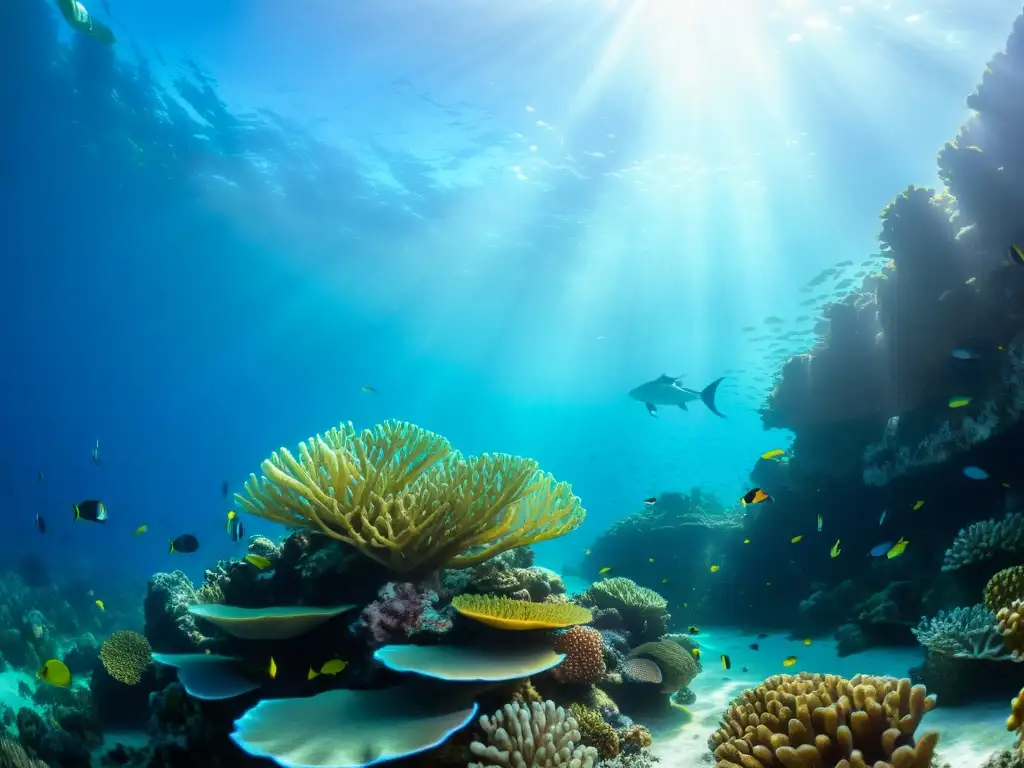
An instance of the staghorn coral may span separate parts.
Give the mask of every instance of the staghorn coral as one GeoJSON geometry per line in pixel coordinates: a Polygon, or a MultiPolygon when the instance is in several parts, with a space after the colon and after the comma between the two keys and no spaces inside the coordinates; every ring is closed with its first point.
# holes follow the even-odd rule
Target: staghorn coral
{"type": "Polygon", "coordinates": [[[998,631],[1005,646],[1010,652],[1009,658],[1016,662],[1024,661],[1024,621],[1022,617],[1024,613],[1024,600],[1013,600],[1009,606],[1002,608],[995,614],[995,618],[998,623],[998,631]]]}
{"type": "Polygon", "coordinates": [[[612,726],[605,722],[600,713],[596,710],[579,703],[571,703],[569,710],[571,715],[577,722],[581,736],[581,742],[596,749],[601,760],[612,758],[620,753],[620,742],[619,735],[612,726]]]}
{"type": "Polygon", "coordinates": [[[958,658],[1002,660],[1011,658],[997,624],[997,616],[982,605],[976,605],[968,608],[957,608],[948,612],[940,611],[936,616],[922,619],[920,623],[912,632],[920,644],[934,653],[950,655],[958,658]]]}
{"type": "Polygon", "coordinates": [[[318,529],[397,572],[473,567],[506,550],[562,536],[578,527],[586,513],[569,486],[539,471],[535,460],[501,454],[464,458],[445,438],[409,423],[390,421],[358,434],[349,423],[300,444],[298,459],[283,447],[262,464],[263,479],[251,475],[245,486],[247,496],[235,495],[239,503],[247,512],[285,525],[318,529]]]}
{"type": "Polygon", "coordinates": [[[611,577],[595,583],[590,588],[580,599],[581,603],[603,609],[614,609],[618,611],[631,634],[640,639],[659,637],[666,633],[670,616],[667,610],[667,601],[655,591],[637,584],[630,579],[623,577],[611,577]]]}
{"type": "Polygon", "coordinates": [[[602,634],[595,629],[583,626],[575,626],[566,630],[557,637],[554,643],[554,651],[566,654],[566,659],[551,672],[557,681],[564,683],[596,683],[604,677],[606,670],[602,634]]]}
{"type": "Polygon", "coordinates": [[[535,603],[503,597],[472,595],[457,595],[452,601],[452,606],[461,614],[492,627],[508,630],[555,629],[589,622],[592,618],[589,610],[570,603],[535,603]]]}
{"type": "Polygon", "coordinates": [[[115,679],[127,685],[135,685],[141,681],[142,674],[152,662],[152,650],[148,641],[142,634],[129,630],[114,632],[105,640],[99,650],[99,657],[106,671],[115,679]]]}
{"type": "Polygon", "coordinates": [[[990,578],[984,589],[984,604],[991,611],[996,612],[1001,608],[1009,606],[1015,600],[1024,599],[1024,566],[1013,566],[999,571],[990,578]]]}
{"type": "Polygon", "coordinates": [[[1024,554],[1024,514],[1018,512],[1009,514],[1000,520],[991,519],[975,523],[960,531],[950,548],[946,551],[942,571],[951,571],[994,558],[1002,554],[1017,556],[1024,554]]]}
{"type": "Polygon", "coordinates": [[[365,636],[375,645],[382,646],[387,644],[408,642],[409,638],[419,635],[442,635],[452,628],[452,612],[449,607],[438,608],[439,595],[433,590],[424,588],[408,582],[389,582],[378,591],[377,599],[367,605],[358,618],[350,627],[351,632],[365,636]]]}
{"type": "Polygon", "coordinates": [[[598,758],[597,751],[592,747],[585,747],[580,744],[581,736],[578,723],[569,713],[549,700],[542,703],[532,703],[527,707],[514,702],[506,705],[492,717],[481,716],[479,724],[485,735],[486,743],[474,740],[470,746],[471,754],[482,761],[469,763],[469,768],[484,768],[488,766],[501,766],[505,768],[594,768],[598,758]]]}
{"type": "Polygon", "coordinates": [[[655,662],[663,674],[662,691],[666,693],[673,693],[680,688],[687,687],[698,674],[697,664],[693,656],[675,642],[666,640],[661,640],[646,643],[635,648],[629,654],[630,659],[647,657],[655,662]]]}
{"type": "Polygon", "coordinates": [[[909,679],[877,678],[858,675],[848,681],[838,676],[803,673],[795,676],[781,675],[770,677],[754,689],[746,690],[732,702],[724,714],[721,727],[709,738],[708,745],[720,768],[752,768],[781,765],[792,768],[930,768],[938,736],[934,733],[925,733],[915,741],[915,731],[923,715],[934,707],[935,701],[922,686],[911,686],[909,679]]]}

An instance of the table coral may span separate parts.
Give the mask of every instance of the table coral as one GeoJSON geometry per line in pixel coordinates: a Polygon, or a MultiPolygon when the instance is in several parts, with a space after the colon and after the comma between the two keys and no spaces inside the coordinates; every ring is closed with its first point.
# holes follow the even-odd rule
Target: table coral
{"type": "Polygon", "coordinates": [[[443,437],[409,423],[390,421],[359,433],[348,423],[300,444],[297,458],[283,447],[262,464],[263,478],[252,475],[245,485],[246,494],[235,498],[245,511],[288,526],[317,529],[398,572],[473,567],[506,550],[564,536],[583,522],[585,511],[569,485],[539,471],[535,460],[502,454],[465,458],[443,437]]]}
{"type": "Polygon", "coordinates": [[[803,673],[795,676],[780,675],[769,678],[755,688],[746,690],[733,701],[723,716],[722,726],[710,737],[708,744],[720,768],[757,768],[780,765],[793,768],[929,768],[938,738],[936,733],[926,733],[915,740],[915,732],[923,715],[935,706],[935,698],[928,696],[924,686],[911,686],[909,679],[877,678],[858,675],[849,680],[837,676],[803,673]]]}

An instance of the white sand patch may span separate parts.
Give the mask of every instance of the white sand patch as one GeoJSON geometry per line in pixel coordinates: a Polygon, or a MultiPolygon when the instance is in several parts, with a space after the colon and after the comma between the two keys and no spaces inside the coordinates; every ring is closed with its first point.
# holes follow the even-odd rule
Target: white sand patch
{"type": "MultiPolygon", "coordinates": [[[[690,685],[697,697],[696,703],[688,708],[693,718],[674,733],[657,732],[653,752],[662,759],[661,768],[690,768],[712,762],[706,740],[718,726],[721,715],[730,701],[744,689],[752,687],[771,675],[804,671],[835,674],[851,677],[858,673],[902,677],[908,676],[910,668],[920,663],[923,655],[917,649],[873,650],[843,658],[837,657],[835,640],[815,640],[809,647],[780,635],[760,639],[733,629],[705,628],[697,638],[701,644],[704,672],[690,685]],[[799,661],[792,667],[782,667],[782,660],[788,656],[797,656],[799,661]],[[732,669],[726,672],[719,659],[723,653],[730,657],[732,669]],[[750,643],[758,643],[759,651],[749,649],[750,643]]],[[[922,728],[940,732],[939,749],[944,759],[957,768],[978,768],[994,750],[1011,746],[1014,738],[1004,730],[1004,721],[1009,712],[1009,703],[943,709],[940,701],[937,709],[925,717],[922,728]]]]}
{"type": "Polygon", "coordinates": [[[5,671],[0,672],[0,704],[9,707],[15,711],[25,706],[37,711],[42,710],[32,699],[19,692],[19,684],[23,683],[29,692],[34,691],[37,681],[30,675],[23,671],[9,668],[5,671]]]}

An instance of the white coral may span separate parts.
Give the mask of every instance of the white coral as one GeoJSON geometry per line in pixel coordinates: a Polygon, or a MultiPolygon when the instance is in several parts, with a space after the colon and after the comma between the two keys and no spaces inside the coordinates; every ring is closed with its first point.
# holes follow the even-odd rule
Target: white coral
{"type": "Polygon", "coordinates": [[[982,562],[1004,553],[1018,556],[1024,554],[1024,514],[1017,512],[1008,514],[1001,520],[991,519],[977,522],[960,531],[951,546],[945,553],[942,571],[953,571],[973,563],[982,562]]]}
{"type": "Polygon", "coordinates": [[[948,612],[940,611],[935,617],[923,618],[918,626],[911,630],[921,645],[935,653],[968,659],[1007,660],[1011,658],[1010,652],[1006,647],[994,613],[981,604],[966,608],[957,608],[948,612]]]}
{"type": "Polygon", "coordinates": [[[492,717],[481,716],[479,724],[486,735],[487,744],[477,741],[471,742],[470,749],[473,755],[481,759],[481,763],[469,763],[469,768],[486,768],[490,766],[502,766],[506,768],[593,768],[597,761],[597,751],[592,747],[576,746],[581,740],[578,724],[572,716],[549,700],[542,704],[534,702],[527,707],[515,702],[506,705],[492,717]]]}

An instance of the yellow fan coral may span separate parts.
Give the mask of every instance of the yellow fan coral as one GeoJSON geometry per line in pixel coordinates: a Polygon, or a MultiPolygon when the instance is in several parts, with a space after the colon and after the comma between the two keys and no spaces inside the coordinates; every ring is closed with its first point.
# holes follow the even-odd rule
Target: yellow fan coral
{"type": "Polygon", "coordinates": [[[358,434],[349,423],[300,444],[298,459],[283,447],[262,464],[263,478],[251,475],[237,501],[248,512],[286,525],[317,529],[360,550],[365,555],[399,572],[475,566],[506,550],[559,537],[575,529],[583,520],[586,512],[568,484],[556,482],[551,475],[539,472],[535,460],[501,454],[464,458],[444,437],[408,423],[389,421],[358,434]]]}
{"type": "Polygon", "coordinates": [[[553,629],[588,623],[592,618],[592,614],[588,609],[569,603],[535,603],[503,597],[472,595],[459,595],[452,599],[452,606],[461,614],[492,627],[509,630],[553,629]]]}

